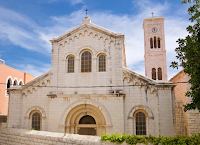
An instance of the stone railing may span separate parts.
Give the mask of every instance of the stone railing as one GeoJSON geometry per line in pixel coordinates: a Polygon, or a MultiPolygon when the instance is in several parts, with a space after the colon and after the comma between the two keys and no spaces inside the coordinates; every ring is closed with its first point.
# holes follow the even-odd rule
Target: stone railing
{"type": "MultiPolygon", "coordinates": [[[[70,134],[58,133],[42,131],[29,130],[19,129],[9,128],[5,128],[0,130],[0,145],[5,145],[9,144],[18,145],[73,145],[102,145],[109,144],[111,143],[103,143],[100,141],[100,137],[96,136],[89,136],[74,134],[70,134]]],[[[115,145],[116,144],[111,144],[113,145],[115,145]]]]}

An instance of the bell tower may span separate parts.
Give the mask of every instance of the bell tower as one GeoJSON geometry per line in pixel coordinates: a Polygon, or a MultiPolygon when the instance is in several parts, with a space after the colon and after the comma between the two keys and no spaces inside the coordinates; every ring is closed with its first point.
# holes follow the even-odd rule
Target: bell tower
{"type": "Polygon", "coordinates": [[[143,24],[144,34],[144,38],[145,56],[144,54],[145,62],[145,75],[150,78],[157,81],[168,81],[167,74],[166,52],[165,45],[165,41],[164,22],[165,17],[158,17],[152,16],[152,17],[144,19],[143,24]]]}

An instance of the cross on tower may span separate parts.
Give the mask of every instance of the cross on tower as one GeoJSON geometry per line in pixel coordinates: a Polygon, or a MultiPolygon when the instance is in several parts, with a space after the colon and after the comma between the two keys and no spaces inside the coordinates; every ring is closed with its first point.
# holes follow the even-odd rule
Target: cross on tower
{"type": "Polygon", "coordinates": [[[86,10],[86,18],[87,16],[88,9],[86,8],[85,12],[86,10]]]}
{"type": "Polygon", "coordinates": [[[153,14],[154,14],[153,12],[151,13],[152,15],[153,18],[153,14]]]}

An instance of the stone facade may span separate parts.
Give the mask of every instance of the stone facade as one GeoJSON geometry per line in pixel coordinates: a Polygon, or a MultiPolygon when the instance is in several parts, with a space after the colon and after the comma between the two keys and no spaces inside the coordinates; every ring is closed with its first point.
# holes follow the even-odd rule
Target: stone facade
{"type": "Polygon", "coordinates": [[[58,37],[51,40],[52,48],[51,70],[22,87],[14,87],[10,89],[10,99],[8,123],[8,127],[12,127],[24,129],[29,129],[34,125],[33,116],[35,113],[39,113],[40,119],[40,130],[47,131],[65,133],[80,133],[82,129],[93,129],[98,136],[105,132],[109,134],[116,132],[120,133],[125,132],[129,134],[136,134],[139,129],[136,118],[139,113],[144,115],[142,133],[145,135],[151,134],[155,136],[163,135],[164,136],[175,136],[174,130],[175,122],[174,116],[175,112],[174,87],[173,83],[164,81],[160,82],[151,79],[126,68],[126,62],[124,42],[124,35],[110,31],[106,29],[91,23],[90,19],[85,18],[80,25],[58,37]],[[82,58],[84,51],[91,55],[91,72],[82,72],[82,58]],[[105,71],[99,72],[99,56],[105,56],[105,71]],[[92,124],[84,123],[80,123],[81,119],[87,116],[91,116],[96,122],[92,124]],[[68,71],[69,56],[74,58],[74,70],[71,74],[68,71]]]}
{"type": "MultiPolygon", "coordinates": [[[[182,105],[186,105],[186,104],[191,102],[191,98],[185,96],[185,93],[190,90],[190,84],[188,83],[178,83],[176,87],[175,88],[176,114],[177,134],[184,135],[192,135],[192,133],[199,133],[200,131],[200,125],[199,127],[200,121],[200,114],[198,110],[192,110],[185,112],[184,110],[184,106],[182,105]]],[[[172,78],[169,80],[172,82],[187,82],[189,81],[189,77],[184,72],[184,70],[182,70],[176,75],[172,78]]]]}

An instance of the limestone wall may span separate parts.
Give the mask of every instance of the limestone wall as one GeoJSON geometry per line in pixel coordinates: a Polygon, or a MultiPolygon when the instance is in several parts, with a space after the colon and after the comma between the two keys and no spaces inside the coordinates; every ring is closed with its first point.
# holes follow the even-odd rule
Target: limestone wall
{"type": "Polygon", "coordinates": [[[173,119],[174,107],[173,109],[174,102],[172,98],[172,92],[171,87],[167,87],[161,86],[162,87],[154,86],[148,86],[148,87],[144,85],[138,86],[129,86],[127,85],[139,84],[139,83],[143,84],[146,82],[143,82],[135,77],[125,73],[124,78],[124,85],[127,87],[124,87],[123,92],[126,96],[124,101],[125,105],[124,104],[125,124],[125,132],[128,134],[136,134],[136,119],[135,115],[139,112],[143,112],[145,114],[146,118],[146,135],[150,134],[154,136],[159,136],[159,134],[163,135],[164,136],[173,136],[175,135],[174,131],[174,127],[175,123],[173,119]]]}
{"type": "MultiPolygon", "coordinates": [[[[31,130],[18,129],[10,128],[5,128],[0,130],[0,145],[111,145],[111,144],[112,143],[106,143],[101,142],[100,137],[96,136],[90,136],[74,134],[69,134],[50,132],[41,131],[31,130]]],[[[126,145],[126,143],[123,143],[123,145],[126,145]]],[[[113,142],[112,145],[115,145],[117,144],[113,144],[113,142]]]]}
{"type": "MultiPolygon", "coordinates": [[[[124,124],[123,103],[123,98],[115,95],[97,95],[99,94],[85,95],[80,94],[72,95],[61,94],[54,98],[50,98],[45,94],[48,94],[48,88],[44,87],[39,88],[28,88],[27,90],[23,90],[23,95],[18,91],[11,91],[10,104],[15,103],[15,105],[11,105],[9,110],[8,127],[12,127],[24,129],[31,129],[31,113],[34,111],[38,111],[42,115],[41,124],[41,130],[44,131],[60,132],[73,133],[77,133],[78,126],[73,126],[74,130],[68,131],[69,126],[64,126],[69,122],[65,122],[68,114],[72,108],[76,109],[76,107],[85,104],[92,105],[100,109],[106,119],[106,123],[101,123],[97,122],[98,128],[97,135],[101,135],[102,132],[110,133],[115,132],[123,133],[124,129],[124,125],[120,126],[117,124],[124,124]]],[[[92,109],[88,110],[87,108],[87,113],[91,113],[92,109]]],[[[93,110],[93,117],[96,116],[93,110]]],[[[41,82],[48,82],[43,80],[41,82]]],[[[97,121],[102,119],[95,119],[97,121]]],[[[46,84],[48,87],[49,83],[46,84]]]]}
{"type": "Polygon", "coordinates": [[[181,101],[176,101],[175,105],[176,115],[176,134],[182,135],[186,135],[185,121],[184,116],[184,112],[183,105],[181,101]]]}
{"type": "MultiPolygon", "coordinates": [[[[185,96],[185,93],[190,90],[190,84],[186,83],[178,83],[176,87],[175,88],[176,109],[176,126],[177,134],[184,135],[192,135],[192,133],[199,133],[200,131],[200,125],[199,127],[200,121],[200,114],[198,110],[190,110],[186,112],[184,112],[184,108],[183,105],[187,105],[186,104],[191,102],[192,98],[188,97],[185,96]]],[[[190,78],[185,74],[183,70],[180,72],[169,81],[173,82],[188,82],[190,78]]]]}
{"type": "MultiPolygon", "coordinates": [[[[78,25],[82,29],[77,29],[76,32],[72,30],[66,33],[70,33],[61,39],[63,40],[55,41],[57,42],[52,41],[52,47],[51,70],[52,74],[51,81],[51,86],[68,86],[72,87],[87,86],[109,86],[122,85],[122,78],[123,80],[122,73],[122,63],[124,36],[120,34],[110,32],[109,30],[103,29],[97,26],[92,24],[88,18],[87,21],[87,28],[84,24],[78,25]],[[82,52],[86,51],[86,50],[90,52],[92,56],[91,63],[91,72],[81,72],[81,58],[82,52]],[[102,54],[106,56],[106,72],[99,72],[98,68],[98,55],[102,54]],[[67,73],[67,56],[74,56],[74,73],[67,73]],[[114,36],[116,35],[117,37],[111,37],[111,33],[114,36]]],[[[65,94],[107,94],[110,89],[110,87],[95,88],[51,88],[51,92],[56,93],[59,91],[65,94]]],[[[115,87],[114,89],[119,89],[115,87]]]]}

